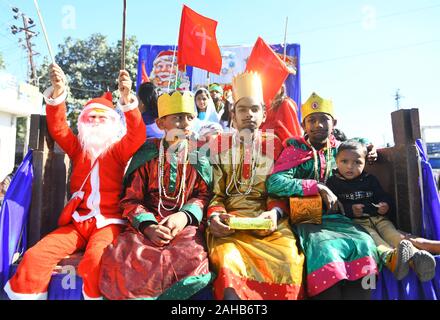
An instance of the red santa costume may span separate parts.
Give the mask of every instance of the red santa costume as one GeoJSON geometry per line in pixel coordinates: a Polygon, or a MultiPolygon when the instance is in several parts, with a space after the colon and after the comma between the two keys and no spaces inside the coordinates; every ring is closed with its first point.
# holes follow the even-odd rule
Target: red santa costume
{"type": "Polygon", "coordinates": [[[126,223],[119,208],[119,196],[121,192],[123,175],[128,161],[146,139],[146,131],[136,99],[129,105],[119,105],[125,115],[127,129],[125,134],[120,118],[111,101],[105,98],[93,99],[86,104],[78,120],[79,135],[75,136],[67,124],[65,99],[66,93],[55,99],[50,98],[52,93],[50,87],[45,93],[48,132],[72,160],[72,170],[70,188],[72,194],[80,189],[84,181],[84,197],[82,202],[74,213],[69,223],[60,227],[46,236],[26,252],[14,276],[5,286],[5,291],[11,299],[47,299],[47,289],[54,268],[59,261],[79,250],[86,250],[77,271],[83,280],[83,294],[85,299],[102,299],[98,286],[98,280],[100,261],[104,250],[119,234],[126,223]],[[94,119],[96,118],[102,119],[99,125],[94,119]]]}

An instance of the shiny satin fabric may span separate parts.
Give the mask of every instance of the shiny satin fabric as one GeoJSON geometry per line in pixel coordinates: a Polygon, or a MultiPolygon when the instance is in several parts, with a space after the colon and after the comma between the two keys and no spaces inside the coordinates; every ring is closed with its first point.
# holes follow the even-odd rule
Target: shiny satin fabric
{"type": "MultiPolygon", "coordinates": [[[[224,207],[227,212],[234,212],[235,215],[242,217],[255,217],[267,210],[267,204],[274,200],[268,196],[265,184],[267,177],[272,170],[274,163],[274,153],[277,148],[272,142],[268,142],[267,154],[264,153],[259,156],[256,168],[256,175],[253,182],[252,191],[247,195],[240,195],[237,190],[233,181],[231,181],[233,175],[232,156],[232,150],[230,149],[222,152],[214,157],[213,194],[209,207],[215,207],[219,206],[224,207]],[[229,197],[226,193],[227,188],[234,195],[229,197]]],[[[237,152],[240,156],[240,162],[236,166],[238,180],[245,184],[238,187],[241,193],[245,192],[251,176],[251,171],[250,164],[243,164],[244,160],[244,148],[242,143],[237,148],[237,152]]],[[[282,143],[277,139],[277,143],[282,143]]],[[[250,149],[251,145],[246,148],[250,149]]]]}
{"type": "MultiPolygon", "coordinates": [[[[159,198],[158,179],[159,158],[153,158],[131,174],[125,193],[120,203],[123,211],[123,216],[128,218],[131,224],[127,230],[116,239],[115,243],[107,248],[101,262],[100,288],[104,296],[109,299],[185,299],[190,297],[207,285],[206,281],[209,277],[209,262],[204,240],[202,227],[187,226],[167,245],[163,247],[157,247],[135,228],[144,221],[142,216],[148,213],[159,222],[164,218],[179,211],[179,206],[169,211],[162,209],[160,215],[158,211],[159,198]]],[[[191,205],[189,210],[202,214],[209,200],[210,194],[209,187],[191,164],[187,166],[186,181],[181,182],[183,164],[176,165],[176,161],[164,161],[164,187],[169,195],[176,198],[181,183],[185,183],[184,205],[191,205]]],[[[176,202],[163,197],[164,203],[167,207],[172,207],[176,202]]]]}
{"type": "Polygon", "coordinates": [[[299,239],[299,244],[305,253],[307,261],[307,292],[308,296],[314,296],[324,291],[340,281],[345,280],[354,281],[378,272],[380,261],[375,243],[369,234],[361,227],[356,224],[350,219],[340,214],[331,214],[322,216],[322,224],[318,225],[314,224],[298,224],[294,226],[294,230],[299,239]]]}
{"type": "MultiPolygon", "coordinates": [[[[130,183],[125,190],[125,194],[121,200],[120,204],[123,211],[123,216],[128,218],[131,223],[140,213],[150,212],[153,213],[159,222],[163,219],[159,214],[158,209],[159,197],[158,170],[159,162],[158,158],[154,158],[132,173],[131,179],[130,183]]],[[[210,193],[209,188],[193,166],[188,165],[187,169],[185,185],[185,204],[192,203],[203,209],[209,201],[210,193]]],[[[183,168],[183,164],[173,165],[173,169],[170,161],[165,161],[164,166],[164,184],[167,194],[176,197],[180,187],[183,168]],[[171,186],[173,190],[170,192],[171,186]]],[[[162,195],[163,202],[166,207],[173,207],[177,201],[168,199],[162,195]]],[[[164,217],[179,211],[177,209],[172,211],[160,210],[164,217]]]]}
{"type": "Polygon", "coordinates": [[[295,238],[288,225],[287,219],[284,219],[275,232],[267,237],[256,236],[250,231],[237,231],[230,236],[219,238],[215,237],[207,231],[207,241],[210,259],[214,272],[218,274],[217,278],[214,282],[214,292],[216,299],[223,299],[223,292],[225,288],[232,287],[241,299],[264,300],[274,299],[278,300],[291,299],[295,300],[303,298],[303,290],[302,283],[304,256],[298,252],[295,238]]]}
{"type": "MultiPolygon", "coordinates": [[[[303,292],[302,281],[304,256],[298,252],[295,238],[288,224],[288,220],[284,219],[278,226],[278,230],[266,237],[258,236],[251,231],[237,231],[230,236],[219,238],[215,237],[207,230],[207,243],[212,269],[217,275],[214,285],[214,294],[216,299],[223,299],[225,288],[232,287],[241,299],[301,299],[303,292]]],[[[233,169],[231,164],[232,150],[228,149],[216,155],[213,180],[214,184],[214,196],[210,203],[209,208],[220,208],[237,217],[255,217],[274,206],[278,206],[277,199],[271,199],[267,194],[265,182],[273,167],[275,155],[267,152],[261,154],[256,166],[256,174],[251,193],[247,195],[238,194],[233,182],[231,183],[233,169]],[[228,189],[232,196],[227,195],[226,190],[229,185],[233,186],[228,189]]],[[[241,160],[237,167],[237,173],[244,185],[238,187],[243,194],[246,190],[248,182],[251,176],[250,165],[243,164],[244,147],[241,143],[237,148],[237,153],[241,154],[241,160]]]]}
{"type": "MultiPolygon", "coordinates": [[[[116,243],[107,247],[102,258],[100,277],[100,289],[105,297],[112,300],[129,299],[158,299],[164,292],[169,291],[177,283],[187,278],[210,274],[208,256],[204,246],[203,233],[201,229],[193,226],[188,226],[176,236],[169,245],[162,247],[157,247],[149,240],[138,232],[131,228],[119,236],[116,243]]],[[[177,299],[188,299],[197,292],[191,292],[192,288],[179,287],[178,291],[172,296],[177,299]]],[[[201,283],[202,287],[207,284],[201,283]]]]}

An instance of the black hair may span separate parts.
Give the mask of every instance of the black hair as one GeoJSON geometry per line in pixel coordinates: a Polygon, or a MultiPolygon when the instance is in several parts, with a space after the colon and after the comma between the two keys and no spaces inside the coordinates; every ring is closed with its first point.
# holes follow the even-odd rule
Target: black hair
{"type": "Polygon", "coordinates": [[[361,150],[365,157],[368,155],[367,146],[363,143],[356,139],[351,139],[343,142],[339,145],[336,156],[337,158],[341,152],[347,150],[352,151],[356,151],[361,150]]]}
{"type": "Polygon", "coordinates": [[[226,99],[224,106],[224,111],[222,115],[220,120],[226,122],[227,122],[227,126],[230,127],[232,122],[231,113],[233,112],[232,108],[232,104],[227,100],[226,99]]]}
{"type": "Polygon", "coordinates": [[[149,82],[140,85],[138,92],[138,95],[142,103],[143,103],[147,110],[151,110],[152,115],[154,118],[158,118],[158,106],[157,101],[158,99],[157,88],[153,83],[149,82]]]}
{"type": "Polygon", "coordinates": [[[347,141],[347,138],[344,132],[341,130],[337,128],[334,128],[333,130],[333,134],[336,139],[337,140],[341,142],[347,141]]]}

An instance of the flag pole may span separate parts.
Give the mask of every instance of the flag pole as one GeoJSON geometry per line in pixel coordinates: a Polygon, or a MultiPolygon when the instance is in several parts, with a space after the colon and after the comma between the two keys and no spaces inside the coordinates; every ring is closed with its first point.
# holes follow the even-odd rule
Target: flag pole
{"type": "MultiPolygon", "coordinates": [[[[172,63],[172,69],[174,66],[176,55],[176,51],[180,37],[180,27],[179,30],[175,47],[174,48],[173,58],[172,63]]],[[[177,86],[178,78],[179,67],[177,66],[176,70],[175,79],[174,90],[177,90],[177,86]]],[[[168,88],[168,94],[169,92],[170,82],[172,81],[169,81],[168,88]]],[[[179,25],[181,25],[182,21],[182,17],[181,15],[181,20],[179,25]]],[[[183,14],[183,7],[182,9],[182,16],[183,14]]],[[[185,5],[181,6],[184,7],[184,6],[185,5]]]]}
{"type": "Polygon", "coordinates": [[[211,72],[207,71],[207,85],[209,91],[210,79],[210,73],[211,72]]]}
{"type": "Polygon", "coordinates": [[[121,63],[121,70],[125,70],[126,64],[125,58],[126,52],[126,13],[127,7],[126,0],[123,0],[123,17],[122,44],[121,63]]]}
{"type": "Polygon", "coordinates": [[[45,26],[44,21],[41,14],[37,0],[34,0],[34,2],[37,12],[40,22],[45,39],[48,49],[52,64],[56,64],[53,53],[51,45],[49,41],[47,32],[45,26]]]}
{"type": "MultiPolygon", "coordinates": [[[[168,93],[170,92],[170,88],[171,80],[172,79],[171,76],[174,71],[173,69],[174,67],[176,53],[177,43],[174,47],[173,54],[171,70],[171,72],[168,83],[167,93],[168,93]]],[[[177,82],[178,66],[176,69],[176,73],[175,78],[176,76],[175,85],[175,89],[177,86],[177,82]]]]}
{"type": "Polygon", "coordinates": [[[284,41],[284,62],[286,62],[287,45],[287,37],[288,21],[288,15],[286,18],[285,28],[284,41]]]}

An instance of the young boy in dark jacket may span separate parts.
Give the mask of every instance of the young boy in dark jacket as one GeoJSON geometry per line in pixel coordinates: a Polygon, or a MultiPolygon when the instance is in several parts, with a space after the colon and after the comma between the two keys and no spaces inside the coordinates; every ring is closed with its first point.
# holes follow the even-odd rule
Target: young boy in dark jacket
{"type": "Polygon", "coordinates": [[[364,171],[367,148],[361,143],[356,140],[349,140],[340,144],[336,157],[337,168],[331,178],[327,181],[327,185],[336,196],[343,206],[346,216],[353,219],[367,231],[375,241],[380,255],[385,264],[394,274],[397,280],[401,280],[408,274],[409,266],[413,268],[421,281],[431,280],[435,274],[435,259],[430,253],[424,250],[419,250],[398,231],[386,216],[390,210],[391,198],[385,193],[376,177],[364,171]]]}

